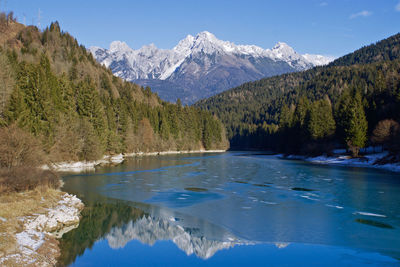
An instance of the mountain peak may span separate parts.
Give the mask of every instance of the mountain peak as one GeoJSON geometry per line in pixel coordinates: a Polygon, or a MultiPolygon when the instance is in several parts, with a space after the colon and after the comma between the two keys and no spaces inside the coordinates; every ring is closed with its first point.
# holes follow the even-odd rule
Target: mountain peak
{"type": "Polygon", "coordinates": [[[207,31],[203,31],[201,32],[196,35],[196,39],[204,39],[212,41],[214,40],[218,40],[215,35],[207,31]]]}
{"type": "Polygon", "coordinates": [[[289,47],[291,48],[287,43],[283,42],[277,42],[273,48],[274,49],[285,48],[289,47]]]}
{"type": "Polygon", "coordinates": [[[110,44],[110,48],[109,51],[112,52],[127,52],[132,50],[125,42],[119,41],[114,41],[110,44]]]}
{"type": "MultiPolygon", "coordinates": [[[[301,55],[286,43],[278,42],[272,49],[267,49],[254,45],[237,45],[232,42],[218,39],[215,35],[207,31],[202,31],[193,36],[189,34],[183,39],[171,50],[157,48],[153,43],[136,50],[131,49],[125,42],[119,41],[112,42],[109,50],[94,47],[90,50],[97,60],[107,66],[112,66],[112,71],[120,77],[129,81],[142,80],[142,85],[149,81],[157,92],[157,85],[165,94],[166,90],[161,86],[179,87],[181,91],[179,97],[187,103],[196,101],[200,95],[198,91],[203,87],[205,91],[202,97],[210,96],[210,94],[234,87],[244,82],[292,71],[305,70],[314,66],[324,64],[330,61],[323,56],[313,55],[301,55]],[[193,90],[197,95],[189,95],[188,90],[193,90]],[[160,82],[165,79],[165,83],[160,82]]],[[[164,99],[175,100],[168,96],[164,99]]]]}
{"type": "Polygon", "coordinates": [[[272,51],[278,51],[284,54],[292,54],[296,53],[294,49],[286,43],[284,42],[278,42],[272,49],[272,51]]]}

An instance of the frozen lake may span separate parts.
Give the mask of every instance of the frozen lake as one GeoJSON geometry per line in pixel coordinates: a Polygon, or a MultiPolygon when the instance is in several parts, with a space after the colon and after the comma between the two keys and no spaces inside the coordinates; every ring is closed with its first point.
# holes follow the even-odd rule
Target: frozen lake
{"type": "Polygon", "coordinates": [[[219,266],[223,265],[236,266],[250,265],[255,266],[311,266],[315,265],[398,266],[400,257],[400,174],[368,169],[317,165],[300,161],[279,159],[273,156],[247,152],[229,152],[221,154],[205,154],[154,156],[133,158],[116,167],[102,167],[91,173],[64,176],[65,184],[63,190],[75,194],[85,202],[86,206],[79,228],[65,234],[61,241],[62,253],[59,264],[77,266],[183,266],[219,266]]]}

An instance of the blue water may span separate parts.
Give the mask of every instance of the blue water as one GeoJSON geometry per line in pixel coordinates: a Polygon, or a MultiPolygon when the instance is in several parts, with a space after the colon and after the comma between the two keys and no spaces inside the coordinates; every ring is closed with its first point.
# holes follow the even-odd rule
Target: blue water
{"type": "Polygon", "coordinates": [[[259,154],[230,152],[222,154],[212,154],[182,155],[134,158],[119,166],[99,168],[93,173],[64,176],[64,190],[76,194],[85,201],[86,207],[79,227],[63,236],[60,244],[62,253],[59,264],[77,266],[218,266],[225,265],[242,266],[246,265],[259,266],[400,266],[400,174],[368,169],[318,165],[259,154]]]}

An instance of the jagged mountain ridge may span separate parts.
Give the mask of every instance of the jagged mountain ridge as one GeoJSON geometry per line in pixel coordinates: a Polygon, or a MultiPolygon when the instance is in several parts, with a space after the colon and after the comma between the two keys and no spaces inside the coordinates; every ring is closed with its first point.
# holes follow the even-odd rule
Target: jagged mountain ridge
{"type": "Polygon", "coordinates": [[[112,42],[109,49],[105,49],[98,47],[91,47],[90,51],[98,61],[111,69],[114,74],[126,80],[138,83],[144,86],[149,86],[165,100],[174,101],[180,97],[183,103],[192,103],[202,98],[208,97],[248,81],[256,80],[262,78],[289,72],[305,70],[315,66],[329,63],[333,58],[310,54],[300,55],[285,43],[279,42],[271,49],[266,49],[253,45],[236,45],[230,42],[219,40],[211,33],[204,31],[195,36],[189,35],[181,41],[171,50],[159,49],[153,44],[145,46],[137,50],[132,49],[124,42],[116,41],[112,42]]]}
{"type": "Polygon", "coordinates": [[[132,221],[122,227],[118,227],[112,228],[110,232],[105,237],[110,247],[116,249],[123,248],[126,244],[132,240],[138,240],[144,244],[153,245],[159,240],[170,240],[175,243],[178,247],[188,255],[194,254],[203,259],[207,259],[211,257],[220,250],[232,248],[236,245],[251,244],[250,242],[247,242],[236,240],[232,237],[228,238],[231,240],[211,240],[207,238],[200,233],[196,233],[196,229],[185,228],[179,225],[174,224],[167,220],[144,216],[140,219],[134,222],[132,221]]]}

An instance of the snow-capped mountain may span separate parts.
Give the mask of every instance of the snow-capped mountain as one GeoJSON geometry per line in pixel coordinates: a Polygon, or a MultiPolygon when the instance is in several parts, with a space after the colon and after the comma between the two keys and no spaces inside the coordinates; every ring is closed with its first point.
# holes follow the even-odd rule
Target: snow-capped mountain
{"type": "Polygon", "coordinates": [[[202,98],[208,97],[220,92],[239,85],[245,82],[289,72],[305,70],[312,67],[329,63],[333,58],[317,55],[299,54],[287,44],[282,42],[277,43],[272,49],[266,49],[253,45],[237,45],[231,42],[219,40],[211,33],[204,31],[195,36],[189,35],[178,43],[172,50],[159,49],[153,44],[145,46],[137,50],[131,49],[126,43],[118,41],[112,42],[109,49],[105,49],[98,47],[90,47],[90,51],[98,61],[111,69],[114,74],[126,80],[138,83],[144,86],[149,86],[165,100],[174,101],[179,98],[185,103],[192,103],[202,98]]]}
{"type": "Polygon", "coordinates": [[[170,240],[178,246],[183,251],[188,255],[194,254],[203,259],[207,259],[211,257],[220,250],[232,248],[236,245],[253,244],[251,243],[237,240],[230,236],[225,240],[217,240],[209,239],[198,232],[198,229],[186,228],[167,220],[144,216],[142,218],[135,221],[131,221],[127,224],[121,227],[112,228],[110,232],[105,237],[110,247],[116,249],[123,248],[126,244],[132,240],[139,240],[142,244],[154,245],[157,241],[166,240],[170,240]]]}

